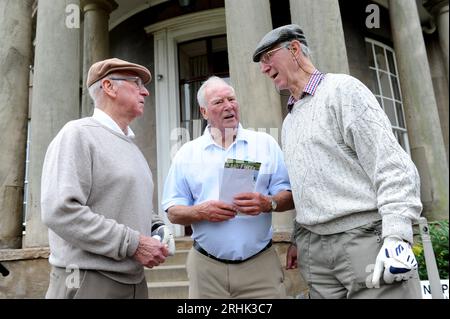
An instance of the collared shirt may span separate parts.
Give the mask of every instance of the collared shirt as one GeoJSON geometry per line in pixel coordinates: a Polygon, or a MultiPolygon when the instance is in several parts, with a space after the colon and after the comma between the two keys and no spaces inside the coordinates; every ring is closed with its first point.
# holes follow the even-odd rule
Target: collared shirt
{"type": "MultiPolygon", "coordinates": [[[[221,178],[225,161],[229,159],[247,160],[262,163],[255,184],[255,191],[267,195],[273,195],[285,190],[290,190],[290,185],[281,150],[277,142],[269,134],[243,129],[240,124],[235,141],[226,149],[214,142],[208,128],[207,128],[202,136],[183,145],[174,157],[165,183],[162,202],[162,207],[165,211],[172,206],[179,205],[192,206],[211,200],[219,200],[221,178]]],[[[192,237],[209,253],[219,258],[231,260],[242,260],[254,255],[267,245],[272,237],[272,230],[271,226],[272,218],[270,213],[262,213],[256,216],[240,215],[223,222],[213,222],[203,221],[192,224],[193,233],[192,237]]]]}
{"type": "MultiPolygon", "coordinates": [[[[312,74],[307,84],[306,84],[300,97],[301,100],[303,98],[308,94],[312,96],[315,94],[316,90],[320,83],[323,79],[325,75],[319,71],[320,70],[315,69],[312,74]]],[[[291,95],[288,100],[287,105],[290,113],[294,105],[298,100],[292,95],[291,95]]]]}
{"type": "Polygon", "coordinates": [[[135,135],[131,128],[128,125],[127,130],[128,134],[126,135],[115,121],[106,113],[100,109],[98,108],[94,108],[94,112],[92,116],[92,118],[93,118],[102,124],[111,129],[130,138],[135,138],[135,135]]]}

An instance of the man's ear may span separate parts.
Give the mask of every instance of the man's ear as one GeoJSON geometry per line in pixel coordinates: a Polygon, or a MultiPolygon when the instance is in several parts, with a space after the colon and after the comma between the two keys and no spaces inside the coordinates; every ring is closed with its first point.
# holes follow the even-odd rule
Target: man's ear
{"type": "Polygon", "coordinates": [[[200,107],[200,111],[202,115],[205,120],[208,120],[207,113],[207,109],[204,107],[200,107]]]}
{"type": "Polygon", "coordinates": [[[292,40],[289,46],[289,49],[294,56],[297,57],[298,57],[298,54],[301,53],[301,46],[299,41],[297,40],[292,40]]]}
{"type": "Polygon", "coordinates": [[[106,78],[105,78],[100,81],[102,81],[101,86],[103,90],[108,96],[115,97],[116,95],[116,91],[112,81],[106,78]]]}

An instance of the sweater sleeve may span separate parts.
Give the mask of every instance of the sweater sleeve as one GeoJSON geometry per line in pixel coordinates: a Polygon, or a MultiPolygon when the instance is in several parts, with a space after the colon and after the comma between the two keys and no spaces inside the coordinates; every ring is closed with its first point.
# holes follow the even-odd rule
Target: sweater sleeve
{"type": "Polygon", "coordinates": [[[134,255],[138,245],[139,233],[128,227],[91,210],[87,203],[93,183],[92,178],[92,159],[89,144],[79,128],[68,123],[49,145],[44,161],[41,183],[41,211],[43,222],[55,233],[70,244],[86,251],[118,260],[134,255]]]}
{"type": "Polygon", "coordinates": [[[397,235],[412,243],[413,239],[412,222],[419,218],[422,208],[420,197],[420,182],[417,170],[409,155],[404,151],[397,141],[392,130],[391,123],[373,95],[361,82],[355,80],[347,83],[342,89],[342,93],[347,95],[341,102],[341,117],[345,143],[355,151],[360,164],[370,180],[377,196],[377,204],[379,212],[382,216],[383,237],[397,235]]]}

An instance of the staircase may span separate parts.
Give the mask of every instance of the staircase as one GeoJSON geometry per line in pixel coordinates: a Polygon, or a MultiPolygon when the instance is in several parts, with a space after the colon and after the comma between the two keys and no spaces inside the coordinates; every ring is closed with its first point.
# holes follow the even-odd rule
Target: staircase
{"type": "Polygon", "coordinates": [[[175,239],[176,243],[176,252],[174,256],[169,256],[162,265],[152,268],[146,268],[145,273],[148,289],[150,299],[188,299],[188,288],[189,284],[185,265],[189,250],[192,246],[192,239],[189,237],[179,237],[175,239]]]}

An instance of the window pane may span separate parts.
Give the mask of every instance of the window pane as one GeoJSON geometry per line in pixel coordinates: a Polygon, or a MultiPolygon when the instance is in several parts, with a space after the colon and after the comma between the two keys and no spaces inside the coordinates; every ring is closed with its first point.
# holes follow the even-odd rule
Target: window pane
{"type": "Polygon", "coordinates": [[[396,75],[397,74],[396,71],[394,62],[394,58],[392,52],[390,50],[386,50],[387,56],[389,67],[389,71],[394,74],[396,75]]]}
{"type": "Polygon", "coordinates": [[[383,47],[375,46],[375,52],[377,64],[378,68],[383,70],[387,71],[386,62],[384,51],[383,47]]]}
{"type": "Polygon", "coordinates": [[[398,126],[402,128],[406,128],[404,119],[402,109],[402,104],[397,102],[395,104],[396,106],[397,116],[399,124],[398,126]]]}
{"type": "Polygon", "coordinates": [[[382,94],[383,97],[387,97],[392,98],[392,94],[389,81],[390,82],[388,74],[383,72],[379,72],[380,82],[381,86],[382,94]]]}
{"type": "Polygon", "coordinates": [[[383,105],[380,97],[378,96],[376,96],[376,97],[378,101],[378,102],[383,109],[383,105]]]}
{"type": "Polygon", "coordinates": [[[398,81],[397,77],[391,75],[391,80],[392,86],[394,93],[394,98],[400,101],[401,101],[400,90],[399,91],[398,81]]]}
{"type": "Polygon", "coordinates": [[[387,99],[383,99],[384,106],[384,110],[388,117],[390,121],[393,126],[397,126],[397,123],[395,115],[394,104],[392,100],[387,99]]]}
{"type": "Polygon", "coordinates": [[[218,37],[211,39],[212,48],[212,52],[227,51],[227,41],[225,36],[221,37],[218,37]]]}
{"type": "Polygon", "coordinates": [[[377,78],[377,74],[376,70],[374,70],[370,69],[371,77],[371,88],[372,92],[376,95],[379,95],[380,93],[379,86],[377,78]]]}
{"type": "Polygon", "coordinates": [[[406,151],[406,150],[405,133],[400,131],[394,130],[395,134],[397,138],[397,140],[403,149],[406,151]]]}
{"type": "Polygon", "coordinates": [[[370,42],[366,42],[366,53],[368,60],[370,68],[371,67],[375,67],[374,59],[373,58],[372,43],[370,42]]]}

